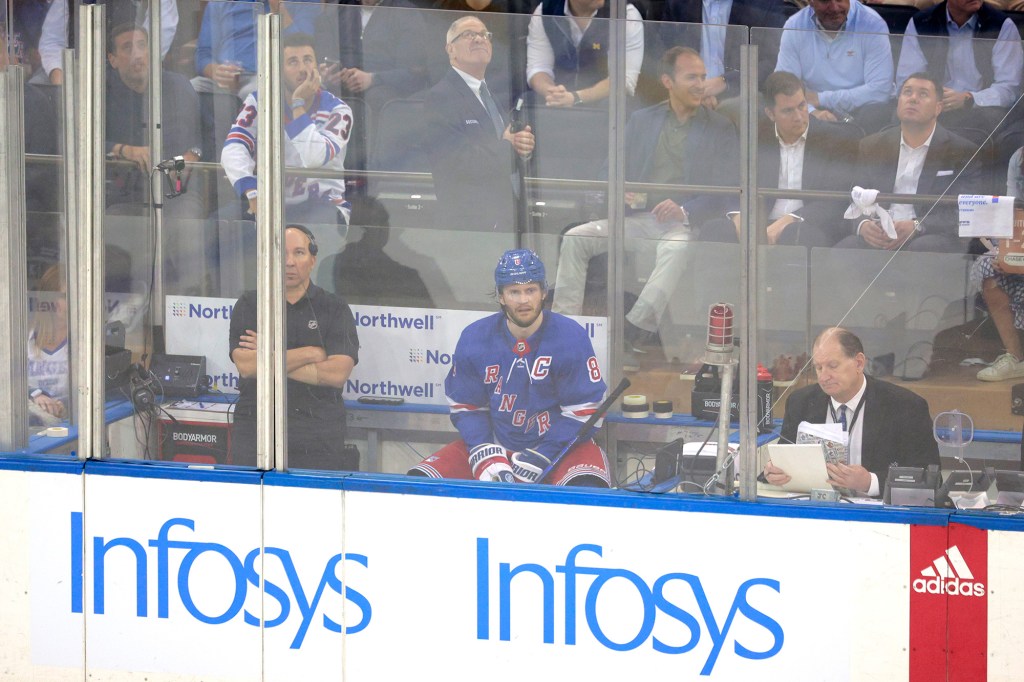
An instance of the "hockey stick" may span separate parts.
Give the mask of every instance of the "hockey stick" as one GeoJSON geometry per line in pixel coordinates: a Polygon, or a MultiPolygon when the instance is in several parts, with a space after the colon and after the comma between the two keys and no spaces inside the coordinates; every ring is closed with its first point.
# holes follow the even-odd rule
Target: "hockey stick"
{"type": "Polygon", "coordinates": [[[623,378],[620,382],[582,426],[569,443],[552,459],[550,464],[542,471],[535,482],[543,483],[547,477],[567,454],[581,442],[589,438],[596,422],[601,419],[621,395],[631,384],[628,378],[623,378]]]}

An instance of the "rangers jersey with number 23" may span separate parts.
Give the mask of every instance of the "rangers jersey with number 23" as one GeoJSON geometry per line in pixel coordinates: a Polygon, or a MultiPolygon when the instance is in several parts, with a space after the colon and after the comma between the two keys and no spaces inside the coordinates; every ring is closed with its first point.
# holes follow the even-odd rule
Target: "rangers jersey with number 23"
{"type": "MultiPolygon", "coordinates": [[[[353,126],[353,112],[345,102],[327,91],[318,90],[312,109],[292,120],[289,111],[285,106],[284,162],[286,167],[321,168],[343,171],[347,145],[353,126]]],[[[258,113],[256,92],[247,96],[242,109],[227,136],[222,153],[221,164],[239,196],[256,189],[255,171],[257,148],[256,132],[258,113]]],[[[343,177],[316,179],[292,176],[287,178],[285,189],[285,205],[299,204],[309,200],[330,202],[347,215],[348,205],[345,199],[343,177]]]]}

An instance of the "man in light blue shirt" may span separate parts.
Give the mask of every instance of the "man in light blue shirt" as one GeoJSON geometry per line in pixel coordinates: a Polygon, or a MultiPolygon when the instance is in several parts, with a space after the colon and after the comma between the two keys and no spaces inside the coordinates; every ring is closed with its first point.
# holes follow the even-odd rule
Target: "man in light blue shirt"
{"type": "Polygon", "coordinates": [[[897,72],[897,81],[916,71],[927,71],[937,76],[943,84],[943,112],[939,119],[947,128],[970,127],[992,131],[1020,95],[1024,53],[1019,32],[1010,18],[979,0],[948,0],[915,15],[907,26],[897,72]]]}
{"type": "MultiPolygon", "coordinates": [[[[256,15],[269,11],[280,13],[282,17],[282,30],[286,33],[300,33],[313,34],[322,9],[318,0],[294,0],[282,4],[281,0],[236,0],[232,2],[212,2],[206,7],[195,51],[196,77],[192,79],[192,84],[197,93],[230,92],[242,100],[256,88],[256,15]],[[295,2],[313,2],[314,6],[299,8],[295,7],[295,2]]],[[[238,111],[236,106],[232,114],[238,111]]]]}
{"type": "Polygon", "coordinates": [[[811,114],[822,120],[835,121],[854,121],[868,133],[879,129],[889,120],[891,110],[889,104],[893,91],[894,68],[887,25],[877,12],[855,0],[810,0],[809,5],[792,16],[785,24],[776,70],[794,73],[805,82],[807,99],[814,109],[811,114]]]}

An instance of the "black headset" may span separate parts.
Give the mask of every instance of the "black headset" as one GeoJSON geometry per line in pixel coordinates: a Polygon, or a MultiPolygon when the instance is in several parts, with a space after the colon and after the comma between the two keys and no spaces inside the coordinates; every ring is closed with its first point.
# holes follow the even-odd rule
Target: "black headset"
{"type": "Polygon", "coordinates": [[[289,224],[285,226],[285,230],[292,228],[297,229],[307,236],[309,242],[308,247],[308,251],[312,256],[316,256],[318,252],[318,246],[313,232],[305,226],[300,224],[289,224]]]}
{"type": "Polygon", "coordinates": [[[156,410],[156,399],[154,387],[156,383],[155,377],[139,363],[133,363],[128,371],[131,402],[136,412],[141,413],[156,410]]]}

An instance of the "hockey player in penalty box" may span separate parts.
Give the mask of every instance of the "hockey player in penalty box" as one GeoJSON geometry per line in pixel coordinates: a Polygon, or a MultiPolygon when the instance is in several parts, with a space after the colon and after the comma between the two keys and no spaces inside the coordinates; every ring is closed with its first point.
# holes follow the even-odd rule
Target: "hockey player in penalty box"
{"type": "MultiPolygon", "coordinates": [[[[510,482],[536,482],[599,406],[607,389],[588,334],[575,320],[542,309],[547,287],[544,264],[532,250],[518,249],[504,252],[495,268],[495,291],[501,311],[468,325],[459,338],[445,385],[452,421],[461,437],[413,467],[408,474],[427,477],[510,482]]],[[[544,480],[559,485],[610,487],[610,478],[605,453],[589,438],[572,447],[544,480]]]]}

